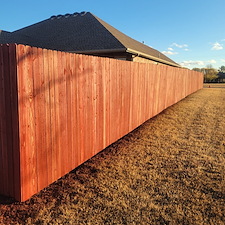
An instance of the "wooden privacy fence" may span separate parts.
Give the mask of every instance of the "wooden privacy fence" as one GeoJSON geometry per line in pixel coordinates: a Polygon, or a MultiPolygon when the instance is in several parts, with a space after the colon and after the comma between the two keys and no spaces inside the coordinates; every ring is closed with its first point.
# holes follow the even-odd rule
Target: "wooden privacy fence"
{"type": "Polygon", "coordinates": [[[0,180],[0,194],[11,196],[20,201],[24,201],[39,191],[87,160],[106,147],[131,131],[153,116],[192,93],[203,87],[203,74],[190,70],[162,65],[146,64],[61,52],[14,44],[0,46],[0,180]]]}

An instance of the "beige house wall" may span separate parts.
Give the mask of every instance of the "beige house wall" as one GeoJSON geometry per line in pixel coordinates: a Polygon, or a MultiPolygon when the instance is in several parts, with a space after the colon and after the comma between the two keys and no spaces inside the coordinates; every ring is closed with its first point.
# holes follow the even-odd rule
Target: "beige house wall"
{"type": "Polygon", "coordinates": [[[146,63],[158,64],[158,63],[152,60],[144,58],[137,56],[133,58],[134,63],[135,62],[146,63]]]}

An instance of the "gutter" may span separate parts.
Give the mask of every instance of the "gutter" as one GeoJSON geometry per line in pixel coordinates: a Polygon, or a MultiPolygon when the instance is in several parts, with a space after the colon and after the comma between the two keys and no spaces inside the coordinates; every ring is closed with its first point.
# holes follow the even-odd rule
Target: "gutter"
{"type": "Polygon", "coordinates": [[[118,49],[107,49],[93,50],[77,51],[67,51],[70,53],[84,54],[88,54],[103,53],[110,53],[123,52],[125,53],[127,49],[125,48],[122,48],[118,49]]]}
{"type": "Polygon", "coordinates": [[[141,56],[145,58],[154,60],[154,61],[163,63],[164,64],[173,66],[178,67],[182,67],[178,64],[174,63],[158,58],[144,53],[128,48],[127,48],[126,52],[137,55],[137,56],[141,56]]]}
{"type": "Polygon", "coordinates": [[[128,48],[122,48],[118,49],[108,49],[94,50],[76,51],[68,51],[69,53],[86,54],[90,54],[107,53],[115,53],[119,52],[130,53],[134,55],[143,57],[145,58],[154,60],[154,61],[162,63],[168,65],[176,67],[182,67],[178,64],[174,63],[158,58],[141,52],[128,48]]]}

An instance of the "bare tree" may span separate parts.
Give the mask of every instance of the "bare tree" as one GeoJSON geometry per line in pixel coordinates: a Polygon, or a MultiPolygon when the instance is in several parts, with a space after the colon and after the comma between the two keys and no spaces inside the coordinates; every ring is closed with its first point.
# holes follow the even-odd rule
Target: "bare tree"
{"type": "Polygon", "coordinates": [[[207,82],[211,82],[217,78],[218,78],[218,71],[211,66],[213,65],[207,65],[207,66],[204,70],[204,81],[207,82]]]}

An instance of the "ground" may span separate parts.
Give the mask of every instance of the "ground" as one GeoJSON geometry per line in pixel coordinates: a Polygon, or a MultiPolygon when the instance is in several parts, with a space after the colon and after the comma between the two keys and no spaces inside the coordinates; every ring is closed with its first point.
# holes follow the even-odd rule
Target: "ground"
{"type": "Polygon", "coordinates": [[[0,197],[0,224],[103,224],[192,224],[225,224],[225,110],[225,85],[211,85],[206,84],[204,88],[186,98],[145,123],[141,126],[109,147],[73,171],[57,181],[24,203],[14,202],[10,199],[0,197]]]}

